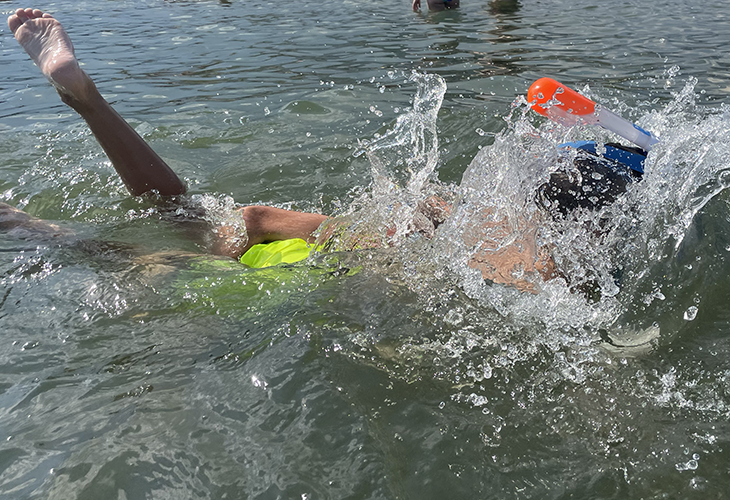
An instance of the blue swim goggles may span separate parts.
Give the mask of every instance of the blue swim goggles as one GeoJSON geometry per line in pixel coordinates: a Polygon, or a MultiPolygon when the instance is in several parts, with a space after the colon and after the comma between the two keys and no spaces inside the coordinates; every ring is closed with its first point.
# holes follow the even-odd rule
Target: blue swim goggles
{"type": "Polygon", "coordinates": [[[559,148],[566,149],[570,148],[586,152],[598,157],[601,157],[607,160],[606,165],[617,168],[621,165],[627,167],[640,177],[644,172],[644,162],[646,159],[646,153],[642,150],[638,148],[624,146],[614,143],[608,143],[603,146],[603,150],[600,155],[597,149],[597,143],[594,141],[577,141],[560,144],[559,148]]]}

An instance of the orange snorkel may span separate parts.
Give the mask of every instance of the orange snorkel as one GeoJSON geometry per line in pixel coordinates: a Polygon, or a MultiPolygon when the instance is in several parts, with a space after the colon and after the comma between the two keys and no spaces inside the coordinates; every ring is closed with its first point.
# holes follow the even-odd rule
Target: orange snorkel
{"type": "Polygon", "coordinates": [[[528,90],[527,99],[533,109],[540,114],[565,125],[571,126],[581,120],[589,124],[597,124],[623,137],[647,151],[658,141],[652,134],[599,105],[566,86],[550,78],[541,78],[534,82],[528,90]]]}

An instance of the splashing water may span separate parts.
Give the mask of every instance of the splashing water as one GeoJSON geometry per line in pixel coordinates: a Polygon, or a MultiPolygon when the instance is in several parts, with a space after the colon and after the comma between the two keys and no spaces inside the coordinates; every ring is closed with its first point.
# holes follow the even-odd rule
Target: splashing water
{"type": "MultiPolygon", "coordinates": [[[[582,350],[563,375],[580,378],[582,363],[594,358],[593,348],[608,327],[626,345],[646,346],[657,341],[659,310],[653,304],[668,300],[661,283],[670,287],[684,278],[679,272],[667,276],[666,267],[676,267],[698,214],[730,184],[730,129],[725,105],[715,109],[699,108],[695,103],[693,79],[665,107],[642,117],[639,124],[662,138],[646,159],[644,180],[635,183],[617,201],[594,212],[581,211],[559,220],[548,215],[536,202],[535,193],[561,161],[572,161],[557,145],[571,140],[592,139],[602,144],[616,139],[605,131],[585,126],[565,128],[534,116],[525,100],[518,98],[506,120],[508,127],[496,136],[493,144],[480,150],[456,186],[443,186],[433,176],[439,160],[436,118],[446,87],[441,77],[414,73],[409,80],[418,84],[413,109],[401,115],[392,130],[363,147],[372,165],[372,189],[353,204],[345,217],[350,240],[358,232],[369,231],[379,247],[399,244],[399,254],[409,288],[420,291],[426,303],[445,302],[453,282],[481,307],[456,329],[463,340],[466,330],[486,332],[483,336],[468,334],[482,348],[514,341],[517,331],[532,330],[538,342],[566,359],[565,348],[582,350]],[[497,252],[512,245],[522,248],[531,237],[537,249],[548,250],[558,269],[556,277],[547,280],[525,266],[512,269],[515,282],[522,280],[536,293],[521,293],[513,287],[490,283],[472,264],[476,252],[483,251],[497,252]],[[419,207],[435,193],[453,200],[451,216],[427,239],[417,235],[419,207]]],[[[463,343],[456,349],[453,336],[448,341],[420,344],[417,349],[436,350],[441,358],[463,358],[463,343]]],[[[522,341],[513,360],[482,359],[479,366],[519,362],[537,351],[522,341]]],[[[446,317],[464,317],[463,313],[451,310],[446,317]]]]}
{"type": "MultiPolygon", "coordinates": [[[[230,243],[233,247],[241,247],[246,245],[248,241],[248,235],[246,229],[245,221],[242,216],[242,212],[238,210],[239,205],[235,203],[232,197],[227,195],[215,196],[208,194],[202,195],[194,195],[190,200],[194,211],[197,206],[202,208],[205,220],[210,223],[213,232],[218,234],[222,231],[225,231],[224,237],[228,239],[230,243]]],[[[178,212],[178,215],[185,215],[185,208],[181,207],[178,212]]]]}
{"type": "Polygon", "coordinates": [[[433,226],[419,209],[438,188],[431,180],[438,163],[438,138],[436,126],[437,117],[446,89],[445,81],[437,75],[412,72],[406,80],[418,84],[413,109],[399,116],[394,127],[381,137],[371,141],[364,141],[356,156],[366,154],[370,162],[372,179],[371,190],[363,195],[351,205],[343,217],[347,222],[347,227],[340,236],[334,248],[343,249],[357,248],[365,237],[368,246],[389,246],[401,242],[414,232],[433,233],[433,226]]]}

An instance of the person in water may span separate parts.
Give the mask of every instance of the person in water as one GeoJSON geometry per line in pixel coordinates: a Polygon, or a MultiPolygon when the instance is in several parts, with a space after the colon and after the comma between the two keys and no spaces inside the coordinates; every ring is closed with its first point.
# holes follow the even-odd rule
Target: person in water
{"type": "MultiPolygon", "coordinates": [[[[134,196],[155,192],[162,197],[174,198],[187,192],[185,184],[102,96],[89,76],[80,68],[70,39],[60,23],[49,14],[37,9],[19,9],[8,18],[8,25],[17,40],[56,89],[63,101],[83,118],[108,157],[130,193],[134,196]]],[[[306,258],[314,246],[324,245],[326,238],[336,231],[337,224],[324,224],[332,218],[321,214],[292,211],[268,206],[253,205],[239,208],[240,224],[216,228],[212,253],[233,258],[253,267],[261,267],[282,262],[294,262],[306,258]]],[[[527,227],[518,239],[505,220],[495,219],[494,214],[484,214],[484,218],[465,237],[465,243],[475,249],[467,265],[480,271],[485,280],[516,287],[520,290],[535,291],[535,279],[547,280],[557,276],[554,263],[547,249],[538,247],[536,240],[537,228],[527,227]]],[[[605,181],[601,186],[590,186],[591,196],[582,196],[581,178],[589,182],[596,177],[586,170],[585,175],[556,171],[539,191],[538,200],[547,210],[556,213],[577,207],[592,209],[602,203],[609,203],[624,190],[629,178],[623,173],[615,177],[619,183],[605,181]]],[[[0,203],[0,229],[22,235],[29,234],[42,225],[46,232],[59,231],[57,226],[34,218],[19,209],[0,203]]],[[[422,230],[414,223],[415,230],[428,235],[449,216],[450,208],[445,202],[433,198],[422,204],[420,214],[431,230],[422,230]]],[[[381,244],[377,240],[363,236],[352,243],[352,249],[381,244]]],[[[597,162],[584,155],[583,163],[575,162],[578,169],[589,169],[597,162]]],[[[613,170],[606,168],[606,176],[613,170]]]]}
{"type": "MultiPolygon", "coordinates": [[[[459,7],[460,0],[427,0],[428,7],[430,11],[442,11],[446,9],[453,9],[459,7]]],[[[421,7],[421,0],[413,0],[412,4],[413,12],[418,11],[421,7]]]]}

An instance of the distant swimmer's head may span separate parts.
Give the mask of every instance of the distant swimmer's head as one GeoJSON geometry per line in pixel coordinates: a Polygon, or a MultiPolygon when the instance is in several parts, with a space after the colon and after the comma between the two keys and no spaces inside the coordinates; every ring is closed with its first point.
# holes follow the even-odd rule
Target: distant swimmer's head
{"type": "Polygon", "coordinates": [[[562,161],[557,170],[551,173],[549,181],[539,187],[536,198],[539,205],[551,213],[565,216],[577,209],[585,209],[594,211],[614,202],[620,195],[626,192],[629,185],[633,182],[640,180],[643,174],[643,163],[647,155],[643,150],[614,143],[605,144],[602,151],[597,151],[597,144],[590,140],[560,145],[565,152],[575,154],[573,161],[562,161]]]}

